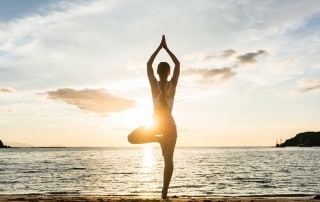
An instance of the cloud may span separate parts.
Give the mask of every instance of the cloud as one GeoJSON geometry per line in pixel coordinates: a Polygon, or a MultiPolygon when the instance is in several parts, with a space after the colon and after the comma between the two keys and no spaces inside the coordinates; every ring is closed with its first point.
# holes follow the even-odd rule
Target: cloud
{"type": "Polygon", "coordinates": [[[199,52],[186,55],[183,58],[183,63],[186,64],[186,62],[189,67],[195,66],[210,67],[214,66],[223,67],[239,67],[239,65],[243,65],[255,63],[257,62],[257,57],[260,55],[265,55],[268,53],[267,50],[259,50],[255,52],[248,52],[241,54],[236,55],[237,51],[233,49],[226,49],[228,50],[220,51],[217,53],[210,54],[206,54],[199,52]]]}
{"type": "Polygon", "coordinates": [[[16,105],[5,105],[7,106],[2,106],[0,107],[0,111],[7,112],[8,112],[8,113],[17,111],[18,106],[16,105]]]}
{"type": "Polygon", "coordinates": [[[320,90],[320,79],[303,79],[298,82],[298,88],[297,92],[302,93],[303,93],[316,90],[320,90]]]}
{"type": "Polygon", "coordinates": [[[225,58],[227,58],[235,54],[237,52],[234,50],[231,49],[227,50],[223,51],[223,52],[220,56],[220,57],[225,58]]]}
{"type": "Polygon", "coordinates": [[[242,55],[237,56],[238,61],[242,64],[250,64],[255,63],[257,62],[256,58],[260,55],[263,55],[267,53],[267,51],[265,50],[260,50],[256,52],[249,52],[242,55]]]}
{"type": "Polygon", "coordinates": [[[205,57],[204,56],[204,60],[219,59],[226,59],[232,56],[236,53],[236,51],[231,49],[226,50],[222,51],[223,52],[218,55],[209,55],[205,57]]]}
{"type": "Polygon", "coordinates": [[[17,92],[16,91],[14,88],[10,87],[0,87],[0,92],[11,93],[17,92]]]}
{"type": "Polygon", "coordinates": [[[91,89],[77,90],[66,88],[62,88],[64,89],[59,89],[55,91],[48,91],[47,93],[49,99],[60,100],[72,105],[74,105],[83,110],[98,113],[119,112],[135,106],[135,102],[132,100],[119,97],[110,94],[103,90],[99,89],[91,89]]]}
{"type": "Polygon", "coordinates": [[[200,83],[215,83],[224,81],[234,76],[236,73],[232,68],[228,67],[224,67],[222,68],[214,68],[210,69],[204,68],[190,68],[182,72],[185,73],[187,75],[196,75],[201,77],[200,83]]]}
{"type": "MultiPolygon", "coordinates": [[[[84,79],[88,83],[93,83],[106,79],[106,75],[113,75],[112,69],[105,66],[113,67],[119,65],[112,52],[116,44],[121,44],[115,40],[123,40],[123,37],[117,36],[118,29],[113,28],[117,25],[117,18],[109,14],[114,9],[118,9],[118,3],[114,1],[80,1],[60,1],[52,2],[41,11],[29,13],[21,18],[16,18],[6,21],[0,21],[0,80],[4,83],[15,83],[16,87],[32,89],[38,89],[40,85],[45,89],[52,89],[60,85],[65,86],[81,84],[84,79]],[[34,75],[38,79],[33,79],[34,75]],[[64,79],[67,75],[69,79],[64,79]]],[[[111,76],[107,80],[115,78],[111,76]]]]}
{"type": "Polygon", "coordinates": [[[200,53],[191,54],[186,56],[184,62],[190,67],[182,72],[188,76],[196,76],[201,78],[195,81],[201,84],[215,83],[219,83],[227,80],[231,78],[237,74],[236,69],[244,65],[258,62],[256,58],[260,55],[264,55],[268,52],[265,50],[259,50],[256,52],[249,52],[236,56],[237,51],[233,49],[227,49],[217,54],[207,55],[200,53]],[[210,67],[215,66],[215,69],[210,67]]]}

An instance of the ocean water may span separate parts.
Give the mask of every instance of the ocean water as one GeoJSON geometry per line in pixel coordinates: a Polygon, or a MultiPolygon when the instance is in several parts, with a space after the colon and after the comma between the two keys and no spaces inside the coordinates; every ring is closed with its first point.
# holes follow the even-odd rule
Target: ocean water
{"type": "MultiPolygon", "coordinates": [[[[163,162],[160,149],[157,145],[146,145],[138,148],[22,148],[0,149],[0,194],[28,194],[32,193],[45,194],[55,194],[59,193],[72,194],[89,194],[145,196],[159,196],[162,188],[163,162]]],[[[174,173],[169,190],[169,195],[184,196],[250,196],[254,195],[265,196],[284,196],[313,195],[320,194],[320,148],[315,147],[307,148],[292,147],[284,148],[266,148],[255,147],[251,148],[176,148],[174,159],[175,165],[174,173]]]]}

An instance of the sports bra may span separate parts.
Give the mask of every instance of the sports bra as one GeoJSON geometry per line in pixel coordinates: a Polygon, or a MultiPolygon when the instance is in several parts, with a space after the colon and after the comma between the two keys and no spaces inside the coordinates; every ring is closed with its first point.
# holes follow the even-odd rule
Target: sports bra
{"type": "Polygon", "coordinates": [[[169,82],[168,82],[165,88],[165,90],[164,92],[162,91],[160,86],[160,82],[157,82],[159,91],[159,93],[158,95],[153,97],[154,110],[155,112],[159,111],[164,112],[169,112],[171,115],[172,107],[173,109],[174,98],[171,94],[170,96],[170,90],[172,85],[171,81],[169,82]],[[166,93],[165,98],[166,104],[167,102],[166,108],[163,107],[160,100],[161,99],[162,93],[166,93]]]}

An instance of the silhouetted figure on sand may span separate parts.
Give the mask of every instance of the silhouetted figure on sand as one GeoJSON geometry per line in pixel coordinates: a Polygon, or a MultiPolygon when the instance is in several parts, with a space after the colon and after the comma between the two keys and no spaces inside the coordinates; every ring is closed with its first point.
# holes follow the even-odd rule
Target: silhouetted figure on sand
{"type": "Polygon", "coordinates": [[[151,128],[140,127],[133,131],[128,137],[128,141],[133,144],[139,144],[152,142],[156,142],[160,143],[164,160],[164,173],[162,194],[162,198],[166,198],[169,185],[173,171],[173,157],[177,136],[177,132],[174,119],[171,113],[173,106],[175,93],[180,71],[180,64],[176,56],[168,49],[164,34],[161,43],[151,56],[147,63],[147,73],[151,88],[154,108],[154,126],[151,128]],[[172,78],[169,82],[168,79],[170,72],[170,67],[168,63],[164,62],[160,62],[157,69],[157,72],[159,76],[159,82],[155,77],[152,65],[156,56],[162,48],[169,54],[175,65],[172,78]]]}

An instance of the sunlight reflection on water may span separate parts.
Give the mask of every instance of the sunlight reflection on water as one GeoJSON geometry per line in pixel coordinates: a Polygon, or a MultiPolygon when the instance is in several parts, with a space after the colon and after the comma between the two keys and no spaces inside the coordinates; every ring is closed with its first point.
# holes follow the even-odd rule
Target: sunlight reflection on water
{"type": "Polygon", "coordinates": [[[150,144],[145,144],[147,145],[143,145],[143,155],[141,163],[141,169],[143,173],[149,173],[153,171],[155,167],[155,163],[153,150],[153,146],[150,144]]]}
{"type": "Polygon", "coordinates": [[[154,158],[157,154],[154,153],[154,149],[152,144],[145,144],[144,146],[143,144],[142,154],[142,158],[140,166],[139,185],[136,186],[139,186],[140,191],[137,191],[137,195],[143,196],[152,195],[159,193],[159,189],[161,188],[159,182],[161,183],[161,174],[159,171],[160,168],[158,162],[159,164],[159,159],[154,158]]]}

